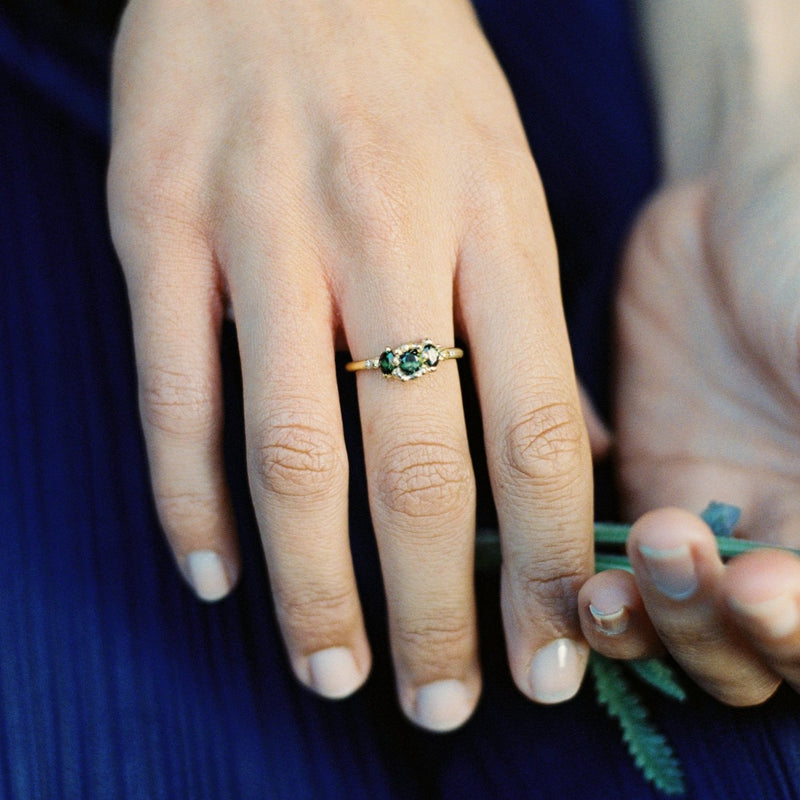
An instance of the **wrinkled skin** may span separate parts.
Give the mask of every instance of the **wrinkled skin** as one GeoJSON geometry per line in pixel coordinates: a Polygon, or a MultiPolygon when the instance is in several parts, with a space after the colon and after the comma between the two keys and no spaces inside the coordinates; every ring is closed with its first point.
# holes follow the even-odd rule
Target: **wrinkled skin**
{"type": "MultiPolygon", "coordinates": [[[[346,696],[366,680],[371,660],[354,579],[347,532],[347,466],[334,369],[336,344],[360,359],[376,356],[384,347],[429,337],[443,346],[464,337],[478,386],[488,457],[504,548],[502,602],[511,670],[521,691],[536,701],[557,702],[577,692],[587,655],[577,613],[577,590],[591,572],[591,458],[561,308],[555,247],[540,183],[508,86],[465,0],[240,0],[236,3],[130,0],[115,50],[109,200],[112,235],[125,272],[133,318],[143,424],[159,516],[180,568],[202,598],[214,600],[227,594],[240,573],[235,528],[223,472],[219,334],[226,308],[235,316],[241,353],[250,483],[279,620],[291,663],[300,681],[328,698],[346,696]]],[[[473,589],[474,483],[455,363],[444,363],[435,374],[403,384],[366,371],[357,374],[370,503],[386,585],[393,656],[401,707],[425,728],[447,731],[471,714],[481,689],[473,589]]]]}

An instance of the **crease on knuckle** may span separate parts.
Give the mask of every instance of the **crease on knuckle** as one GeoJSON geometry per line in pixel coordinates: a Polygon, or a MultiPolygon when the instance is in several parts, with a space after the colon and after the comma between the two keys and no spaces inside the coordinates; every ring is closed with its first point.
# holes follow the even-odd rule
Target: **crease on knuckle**
{"type": "Polygon", "coordinates": [[[468,659],[473,650],[473,628],[468,619],[460,615],[442,613],[439,617],[417,620],[412,624],[399,624],[394,634],[396,649],[417,674],[427,676],[441,672],[445,675],[451,675],[453,663],[462,663],[468,659]]]}
{"type": "Polygon", "coordinates": [[[290,632],[290,636],[297,639],[307,639],[312,636],[317,642],[322,631],[333,638],[337,637],[342,629],[351,626],[358,613],[358,605],[353,591],[347,586],[332,587],[328,584],[322,585],[307,584],[301,589],[296,588],[288,589],[273,588],[273,594],[276,612],[283,628],[290,632]]]}
{"type": "Polygon", "coordinates": [[[474,481],[469,460],[460,450],[439,443],[422,442],[399,445],[385,453],[383,469],[379,470],[377,489],[379,501],[389,512],[409,518],[452,519],[464,513],[464,509],[471,509],[474,503],[474,481]]]}
{"type": "Polygon", "coordinates": [[[348,471],[346,458],[334,436],[322,422],[296,412],[274,416],[258,427],[263,432],[256,436],[256,443],[250,449],[250,471],[257,488],[267,494],[285,497],[302,498],[309,502],[315,499],[328,499],[338,491],[345,491],[348,478],[348,471]]]}
{"type": "Polygon", "coordinates": [[[196,548],[197,533],[205,534],[216,531],[220,514],[220,510],[216,499],[208,493],[188,491],[177,491],[156,485],[154,489],[154,498],[162,526],[172,546],[180,553],[186,553],[196,548]]]}
{"type": "Polygon", "coordinates": [[[587,573],[573,567],[564,570],[563,562],[559,560],[560,569],[554,572],[553,565],[539,563],[534,567],[512,573],[513,591],[525,609],[532,605],[543,606],[555,612],[570,616],[576,614],[579,589],[588,577],[587,573]]]}
{"type": "Polygon", "coordinates": [[[174,436],[200,438],[207,436],[213,427],[217,411],[218,400],[211,383],[198,375],[160,367],[151,367],[145,371],[146,376],[140,388],[140,402],[144,423],[158,432],[174,436]]]}
{"type": "Polygon", "coordinates": [[[585,437],[582,415],[576,407],[568,403],[554,402],[535,409],[510,429],[505,439],[501,460],[512,485],[520,479],[529,480],[541,485],[563,486],[576,480],[579,476],[585,437]]]}

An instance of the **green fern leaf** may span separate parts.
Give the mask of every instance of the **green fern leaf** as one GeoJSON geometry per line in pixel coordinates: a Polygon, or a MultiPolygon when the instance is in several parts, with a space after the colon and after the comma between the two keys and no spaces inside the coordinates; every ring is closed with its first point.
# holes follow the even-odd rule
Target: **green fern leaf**
{"type": "Polygon", "coordinates": [[[687,694],[680,681],[676,670],[667,663],[660,659],[649,659],[625,662],[625,666],[635,673],[639,679],[668,697],[681,702],[687,701],[687,694]]]}
{"type": "Polygon", "coordinates": [[[619,664],[592,652],[590,667],[595,683],[598,702],[605,706],[609,715],[617,719],[621,727],[623,739],[631,756],[648,781],[665,794],[676,795],[685,793],[682,771],[675,755],[665,738],[653,725],[646,709],[619,664]]]}

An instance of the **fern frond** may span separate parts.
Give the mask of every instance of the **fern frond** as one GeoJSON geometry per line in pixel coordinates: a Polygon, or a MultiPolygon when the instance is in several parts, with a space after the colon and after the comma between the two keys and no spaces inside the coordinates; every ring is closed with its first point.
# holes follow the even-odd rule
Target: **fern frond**
{"type": "Polygon", "coordinates": [[[679,679],[677,671],[662,659],[649,659],[625,662],[625,666],[636,674],[639,679],[668,697],[681,702],[685,702],[687,698],[686,692],[679,679]]]}
{"type": "Polygon", "coordinates": [[[590,667],[595,683],[598,702],[605,706],[608,713],[619,721],[623,739],[631,756],[648,781],[665,794],[676,795],[686,793],[682,771],[675,755],[665,738],[653,725],[646,709],[619,664],[592,652],[590,667]]]}

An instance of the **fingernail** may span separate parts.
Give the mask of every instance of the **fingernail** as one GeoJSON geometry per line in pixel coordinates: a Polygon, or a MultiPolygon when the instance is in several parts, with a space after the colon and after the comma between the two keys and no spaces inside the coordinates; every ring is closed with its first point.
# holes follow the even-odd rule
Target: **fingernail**
{"type": "Polygon", "coordinates": [[[681,600],[688,599],[697,589],[697,578],[691,552],[687,543],[671,549],[658,549],[640,545],[639,550],[644,560],[651,579],[656,588],[665,596],[674,600],[681,600]]]}
{"type": "Polygon", "coordinates": [[[584,670],[584,658],[586,647],[566,638],[562,638],[553,641],[541,649],[534,655],[529,672],[529,681],[532,698],[541,703],[552,704],[563,702],[573,697],[579,690],[584,670]]]}
{"type": "Polygon", "coordinates": [[[630,616],[627,608],[623,606],[613,611],[602,611],[590,603],[589,610],[591,615],[595,623],[596,630],[608,636],[617,636],[624,632],[628,627],[630,616]]]}
{"type": "Polygon", "coordinates": [[[755,603],[744,603],[732,598],[730,602],[733,609],[749,618],[763,629],[769,637],[776,639],[781,639],[796,631],[800,622],[800,614],[796,598],[786,593],[767,600],[755,603]]]}
{"type": "Polygon", "coordinates": [[[308,664],[311,688],[319,694],[330,699],[340,699],[348,696],[359,688],[363,679],[350,650],[344,647],[332,647],[312,654],[308,659],[308,664]]]}
{"type": "Polygon", "coordinates": [[[226,596],[230,590],[231,583],[222,560],[216,552],[209,550],[201,550],[190,553],[186,558],[186,570],[189,580],[197,595],[203,600],[210,602],[218,600],[226,596]]]}
{"type": "Polygon", "coordinates": [[[423,686],[417,691],[413,714],[415,722],[428,730],[440,732],[450,731],[462,725],[471,715],[473,707],[470,693],[463,682],[453,679],[446,679],[433,682],[423,686]]]}

